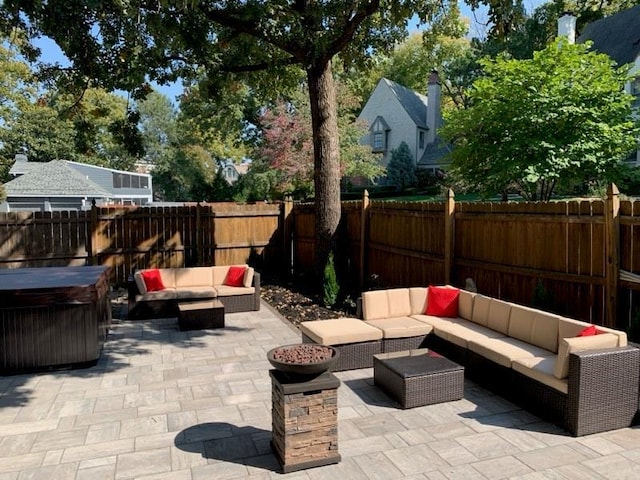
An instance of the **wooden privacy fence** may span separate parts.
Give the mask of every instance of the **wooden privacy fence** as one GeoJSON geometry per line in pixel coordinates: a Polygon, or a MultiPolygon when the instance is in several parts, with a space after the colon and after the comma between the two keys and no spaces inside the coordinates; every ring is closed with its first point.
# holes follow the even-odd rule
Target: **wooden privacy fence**
{"type": "MultiPolygon", "coordinates": [[[[449,283],[463,287],[467,278],[473,279],[480,292],[524,304],[532,304],[561,314],[611,326],[627,327],[633,318],[640,318],[640,251],[640,202],[620,201],[616,187],[610,187],[607,199],[536,203],[456,202],[451,191],[443,202],[404,202],[370,201],[366,193],[360,201],[343,202],[336,259],[350,284],[364,290],[373,284],[385,286],[410,286],[449,283]]],[[[0,268],[97,264],[113,266],[113,282],[123,283],[134,269],[150,267],[217,265],[249,262],[261,269],[308,274],[313,268],[315,249],[315,214],[313,205],[293,204],[290,200],[280,204],[241,205],[228,203],[187,205],[180,207],[94,207],[87,212],[0,213],[0,268]]]]}
{"type": "MultiPolygon", "coordinates": [[[[402,202],[370,201],[365,191],[362,201],[344,203],[337,250],[345,253],[352,280],[365,290],[373,283],[387,286],[415,286],[448,283],[464,287],[467,278],[472,279],[481,293],[524,304],[533,305],[568,316],[611,326],[626,327],[638,312],[640,284],[635,273],[640,270],[640,219],[640,202],[620,201],[618,189],[611,185],[606,200],[508,203],[504,202],[456,202],[451,191],[443,202],[402,202]]],[[[314,239],[313,206],[297,204],[292,210],[294,265],[298,272],[308,271],[313,267],[314,239]]]]}
{"type": "Polygon", "coordinates": [[[108,265],[113,267],[112,282],[123,283],[134,269],[153,267],[166,267],[244,263],[251,259],[253,265],[279,261],[282,248],[282,209],[280,205],[268,204],[243,205],[228,203],[211,204],[199,204],[177,207],[92,207],[91,211],[71,212],[22,212],[0,213],[0,266],[7,268],[42,266],[83,265],[108,265]]]}

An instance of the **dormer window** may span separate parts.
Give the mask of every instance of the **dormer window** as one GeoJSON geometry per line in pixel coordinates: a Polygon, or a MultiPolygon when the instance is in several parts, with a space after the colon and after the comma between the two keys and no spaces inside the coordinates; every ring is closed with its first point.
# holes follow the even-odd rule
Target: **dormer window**
{"type": "Polygon", "coordinates": [[[378,116],[371,125],[370,130],[370,141],[373,152],[385,152],[387,149],[388,133],[391,129],[381,116],[378,116]]]}

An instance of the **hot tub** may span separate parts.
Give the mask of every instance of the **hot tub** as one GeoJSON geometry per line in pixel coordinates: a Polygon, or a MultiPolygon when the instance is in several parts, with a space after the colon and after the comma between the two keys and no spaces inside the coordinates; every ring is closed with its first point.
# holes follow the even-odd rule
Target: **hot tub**
{"type": "Polygon", "coordinates": [[[111,322],[108,277],[108,267],[96,266],[80,266],[76,267],[63,267],[0,269],[0,374],[8,374],[68,367],[85,367],[93,365],[97,362],[111,322]]]}

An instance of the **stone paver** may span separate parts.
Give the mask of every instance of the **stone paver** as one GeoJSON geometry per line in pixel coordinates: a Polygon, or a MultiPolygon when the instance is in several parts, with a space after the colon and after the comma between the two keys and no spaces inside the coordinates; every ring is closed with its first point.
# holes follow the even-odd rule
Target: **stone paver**
{"type": "Polygon", "coordinates": [[[369,480],[402,478],[412,480],[491,479],[640,479],[640,427],[575,438],[467,380],[463,400],[403,410],[372,383],[372,369],[336,373],[342,382],[338,392],[340,463],[285,475],[280,474],[277,461],[270,449],[271,427],[271,389],[266,352],[275,346],[300,342],[299,333],[264,303],[260,311],[226,315],[226,329],[179,332],[175,318],[132,322],[116,319],[97,366],[86,369],[0,377],[0,480],[42,479],[81,480],[121,480],[276,479],[333,480],[337,478],[369,480]]]}

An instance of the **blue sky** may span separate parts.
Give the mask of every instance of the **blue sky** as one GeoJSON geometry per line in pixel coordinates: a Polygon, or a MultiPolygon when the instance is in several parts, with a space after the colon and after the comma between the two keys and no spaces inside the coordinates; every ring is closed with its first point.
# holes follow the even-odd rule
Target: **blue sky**
{"type": "MultiPolygon", "coordinates": [[[[467,4],[462,1],[459,1],[462,16],[469,18],[471,22],[469,36],[474,37],[483,37],[487,28],[486,8],[481,8],[473,12],[467,4]]],[[[68,63],[65,56],[55,43],[44,36],[36,43],[42,50],[41,60],[45,62],[53,62],[68,63]]],[[[177,83],[165,86],[154,85],[155,88],[165,95],[170,98],[172,102],[177,103],[176,97],[182,92],[182,84],[178,81],[177,83]]],[[[531,12],[538,6],[545,2],[542,0],[525,0],[524,4],[527,11],[531,12]]],[[[408,22],[409,30],[416,30],[416,23],[413,19],[408,22]]]]}

